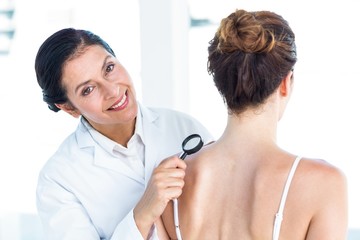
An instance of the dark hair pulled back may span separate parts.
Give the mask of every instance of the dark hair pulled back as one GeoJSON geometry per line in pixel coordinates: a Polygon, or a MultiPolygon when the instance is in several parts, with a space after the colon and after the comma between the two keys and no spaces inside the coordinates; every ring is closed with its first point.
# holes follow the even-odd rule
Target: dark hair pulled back
{"type": "Polygon", "coordinates": [[[236,113],[240,113],[249,107],[255,107],[261,104],[277,89],[280,84],[282,79],[292,70],[297,60],[295,41],[295,36],[288,24],[281,16],[269,11],[248,12],[244,10],[237,10],[233,13],[223,19],[213,39],[210,41],[208,49],[208,72],[212,75],[215,84],[227,105],[230,112],[236,113]]]}

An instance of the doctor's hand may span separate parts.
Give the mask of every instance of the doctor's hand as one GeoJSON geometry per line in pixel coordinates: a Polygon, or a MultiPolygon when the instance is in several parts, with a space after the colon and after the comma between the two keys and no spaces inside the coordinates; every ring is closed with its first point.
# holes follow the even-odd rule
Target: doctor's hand
{"type": "Polygon", "coordinates": [[[146,239],[154,223],[161,215],[165,209],[169,201],[180,196],[184,185],[184,181],[186,165],[185,162],[176,156],[172,156],[162,161],[157,168],[155,168],[149,181],[146,189],[142,197],[134,209],[134,218],[138,228],[145,240],[146,239]]]}

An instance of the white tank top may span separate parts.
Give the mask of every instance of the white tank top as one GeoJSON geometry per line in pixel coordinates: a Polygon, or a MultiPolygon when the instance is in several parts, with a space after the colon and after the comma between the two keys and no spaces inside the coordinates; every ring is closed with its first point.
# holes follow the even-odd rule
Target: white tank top
{"type": "Polygon", "coordinates": [[[274,240],[278,240],[279,238],[280,231],[281,225],[283,218],[283,212],[290,185],[297,167],[299,162],[300,162],[301,158],[299,155],[295,160],[289,173],[283,192],[281,199],[280,205],[278,211],[275,216],[275,219],[273,229],[273,235],[272,239],[274,240]]]}

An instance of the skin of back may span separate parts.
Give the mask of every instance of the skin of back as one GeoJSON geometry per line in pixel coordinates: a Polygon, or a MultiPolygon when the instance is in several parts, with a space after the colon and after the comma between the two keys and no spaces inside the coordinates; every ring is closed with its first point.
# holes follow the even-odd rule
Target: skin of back
{"type": "MultiPolygon", "coordinates": [[[[279,206],[282,191],[290,168],[295,156],[279,150],[275,164],[270,165],[265,163],[260,165],[251,164],[251,157],[247,156],[236,164],[226,163],[230,162],[220,145],[214,143],[203,150],[200,154],[190,157],[187,161],[187,168],[183,193],[179,199],[179,212],[180,226],[182,237],[187,240],[206,239],[212,240],[223,239],[249,239],[271,239],[274,218],[279,206]]],[[[340,240],[345,239],[347,228],[347,212],[338,210],[347,209],[346,188],[346,178],[340,170],[321,160],[303,158],[299,164],[290,188],[284,211],[284,217],[281,229],[280,239],[301,240],[305,239],[330,240],[340,240]]],[[[170,204],[163,215],[165,225],[171,239],[176,239],[173,221],[172,205],[170,204]]],[[[267,161],[266,156],[262,162],[267,161]]]]}

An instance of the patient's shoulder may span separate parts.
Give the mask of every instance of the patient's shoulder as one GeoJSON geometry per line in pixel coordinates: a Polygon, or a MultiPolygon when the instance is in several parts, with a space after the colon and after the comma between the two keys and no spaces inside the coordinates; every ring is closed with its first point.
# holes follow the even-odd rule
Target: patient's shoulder
{"type": "Polygon", "coordinates": [[[319,182],[329,183],[329,181],[344,181],[346,178],[342,170],[337,167],[329,162],[322,159],[306,158],[302,158],[301,162],[302,166],[302,172],[308,176],[310,178],[318,178],[318,180],[324,180],[319,182]]]}
{"type": "Polygon", "coordinates": [[[324,160],[320,159],[307,158],[303,158],[300,163],[299,168],[299,176],[297,179],[300,183],[299,185],[303,190],[306,185],[307,196],[312,196],[312,203],[316,198],[319,204],[323,206],[323,202],[327,202],[331,199],[335,200],[342,197],[346,195],[347,184],[347,180],[345,175],[343,171],[334,165],[324,160]],[[315,199],[313,196],[317,196],[315,199]]]}
{"type": "Polygon", "coordinates": [[[185,178],[185,182],[191,182],[194,188],[196,184],[198,187],[202,186],[210,181],[213,181],[213,177],[217,175],[216,171],[220,170],[216,162],[221,161],[214,151],[210,144],[202,148],[201,151],[187,157],[186,161],[187,165],[185,178]]]}
{"type": "MultiPolygon", "coordinates": [[[[205,169],[212,168],[212,162],[216,161],[216,156],[213,154],[214,152],[210,145],[206,145],[198,152],[188,156],[187,155],[187,159],[185,160],[187,164],[187,171],[194,173],[199,173],[199,171],[200,170],[205,169]]],[[[200,171],[200,172],[204,172],[202,171],[200,171]]]]}

